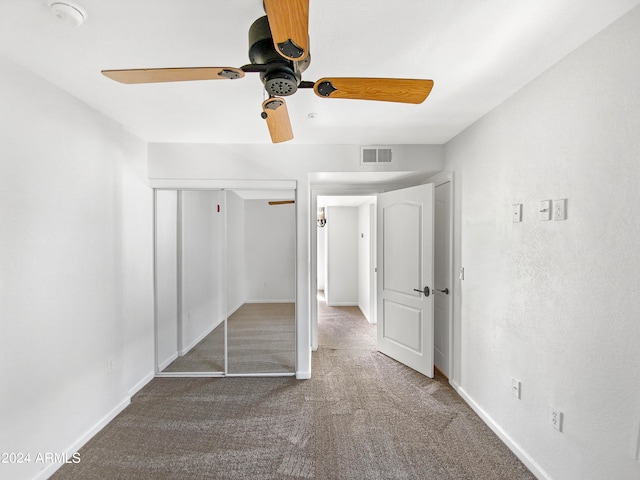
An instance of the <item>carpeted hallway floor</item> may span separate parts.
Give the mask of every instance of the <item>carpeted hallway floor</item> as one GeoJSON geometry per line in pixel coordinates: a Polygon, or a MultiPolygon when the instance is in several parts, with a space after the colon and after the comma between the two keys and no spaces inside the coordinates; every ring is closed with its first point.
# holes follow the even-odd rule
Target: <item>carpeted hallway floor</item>
{"type": "Polygon", "coordinates": [[[313,354],[313,375],[311,380],[298,381],[290,377],[270,378],[156,378],[133,398],[132,404],[80,450],[81,463],[64,465],[52,479],[189,479],[327,479],[421,479],[444,480],[535,479],[524,466],[459,397],[443,378],[428,379],[375,351],[375,326],[369,325],[356,307],[329,308],[321,302],[319,310],[319,350],[313,354]]]}

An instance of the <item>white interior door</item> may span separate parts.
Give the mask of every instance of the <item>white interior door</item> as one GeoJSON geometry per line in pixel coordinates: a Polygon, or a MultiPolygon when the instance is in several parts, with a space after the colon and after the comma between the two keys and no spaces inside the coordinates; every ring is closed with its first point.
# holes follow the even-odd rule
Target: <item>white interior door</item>
{"type": "Polygon", "coordinates": [[[433,283],[434,191],[432,183],[384,193],[378,195],[377,236],[378,243],[377,322],[377,346],[379,351],[431,378],[434,374],[434,322],[433,283]]]}

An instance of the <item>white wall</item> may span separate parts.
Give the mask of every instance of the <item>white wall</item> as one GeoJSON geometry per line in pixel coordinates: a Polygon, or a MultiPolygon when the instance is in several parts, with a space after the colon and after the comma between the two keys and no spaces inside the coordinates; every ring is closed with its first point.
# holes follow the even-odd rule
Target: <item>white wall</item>
{"type": "Polygon", "coordinates": [[[226,191],[227,248],[227,278],[226,282],[227,294],[227,315],[231,314],[244,304],[246,296],[245,255],[245,215],[244,200],[232,191],[226,191]]]}
{"type": "MultiPolygon", "coordinates": [[[[38,452],[72,452],[129,403],[129,395],[149,379],[153,371],[152,195],[146,184],[146,144],[122,130],[120,126],[36,76],[0,56],[0,260],[0,317],[3,323],[0,338],[0,452],[30,452],[33,460],[38,452]]],[[[1,464],[0,475],[4,478],[32,478],[49,474],[60,465],[31,462],[27,464],[1,464]]]]}
{"type": "Polygon", "coordinates": [[[371,309],[371,277],[373,266],[371,262],[372,221],[372,216],[375,212],[372,208],[371,203],[366,203],[358,207],[358,229],[357,233],[358,251],[358,305],[363,314],[368,321],[372,322],[371,309]]]}
{"type": "Polygon", "coordinates": [[[218,180],[226,181],[235,180],[293,180],[297,181],[296,210],[297,221],[296,240],[297,244],[296,273],[296,301],[297,321],[296,332],[297,378],[308,378],[311,374],[311,329],[309,313],[315,306],[309,303],[311,289],[315,305],[316,263],[309,261],[310,252],[316,252],[316,234],[315,211],[310,215],[310,203],[310,174],[314,172],[370,172],[380,170],[433,173],[442,170],[444,159],[444,147],[429,145],[394,145],[394,166],[359,166],[360,147],[356,145],[307,145],[297,144],[259,145],[234,145],[168,144],[149,144],[149,177],[153,180],[165,180],[169,182],[186,179],[192,182],[218,180]]]}
{"type": "Polygon", "coordinates": [[[267,200],[245,200],[245,260],[246,302],[255,303],[294,302],[295,297],[295,204],[287,204],[270,206],[267,200]]]}
{"type": "Polygon", "coordinates": [[[181,191],[182,223],[182,245],[182,270],[181,274],[182,286],[182,341],[180,347],[180,355],[185,354],[225,319],[226,311],[225,270],[226,266],[225,249],[225,230],[223,210],[225,193],[221,191],[195,191],[181,191]]]}
{"type": "Polygon", "coordinates": [[[327,223],[325,227],[326,231],[326,262],[327,266],[325,292],[327,305],[332,306],[358,305],[358,207],[327,206],[326,211],[327,223]]]}
{"type": "Polygon", "coordinates": [[[640,334],[638,286],[640,282],[640,222],[635,218],[640,201],[640,63],[637,56],[640,43],[640,8],[634,9],[446,145],[447,171],[455,171],[456,267],[465,267],[465,281],[457,282],[455,315],[456,355],[452,380],[460,390],[528,460],[540,477],[567,480],[615,478],[623,480],[640,479],[640,462],[636,461],[640,424],[640,334]],[[537,221],[539,200],[568,198],[567,221],[537,221]],[[564,431],[560,434],[549,425],[549,405],[564,411],[564,431]],[[511,223],[511,204],[523,203],[523,223],[511,223]],[[522,381],[522,400],[511,396],[511,376],[522,381]]]}

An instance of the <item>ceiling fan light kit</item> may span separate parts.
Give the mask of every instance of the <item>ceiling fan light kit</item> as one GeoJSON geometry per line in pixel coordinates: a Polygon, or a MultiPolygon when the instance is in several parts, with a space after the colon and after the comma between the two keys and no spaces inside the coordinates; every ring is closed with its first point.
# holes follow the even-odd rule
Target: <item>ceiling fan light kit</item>
{"type": "Polygon", "coordinates": [[[254,21],[249,30],[249,63],[239,68],[227,67],[165,68],[120,70],[102,70],[103,74],[111,79],[126,84],[200,80],[234,80],[244,77],[244,73],[258,73],[269,98],[263,103],[261,115],[266,121],[273,144],[293,139],[293,133],[284,97],[292,95],[300,89],[312,89],[320,98],[337,98],[418,104],[423,102],[431,92],[433,81],[417,79],[340,77],[323,78],[315,82],[303,81],[302,74],[309,66],[311,59],[309,49],[308,26],[309,0],[263,0],[266,15],[254,21]]]}
{"type": "Polygon", "coordinates": [[[68,0],[61,1],[57,0],[48,0],[47,3],[49,8],[54,16],[66,25],[77,27],[83,24],[87,16],[86,11],[78,5],[68,0]]]}

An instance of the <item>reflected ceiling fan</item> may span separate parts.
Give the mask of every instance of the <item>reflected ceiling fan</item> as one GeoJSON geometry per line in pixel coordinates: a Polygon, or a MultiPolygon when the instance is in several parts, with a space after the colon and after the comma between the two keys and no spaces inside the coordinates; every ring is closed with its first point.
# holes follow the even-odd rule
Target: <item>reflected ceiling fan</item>
{"type": "Polygon", "coordinates": [[[263,102],[261,115],[266,121],[273,144],[288,141],[294,137],[284,97],[291,95],[301,88],[313,89],[318,96],[325,98],[337,98],[384,101],[416,104],[423,103],[433,88],[433,80],[382,78],[334,77],[321,79],[315,82],[303,81],[301,75],[310,65],[308,26],[309,0],[263,0],[266,16],[258,18],[249,28],[249,57],[250,63],[239,68],[227,67],[163,68],[115,70],[102,70],[104,75],[118,82],[130,84],[200,80],[234,80],[244,77],[244,73],[258,73],[270,98],[263,102]]]}

